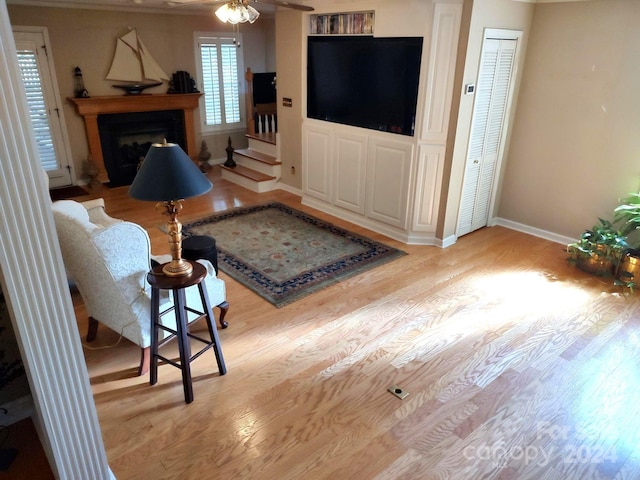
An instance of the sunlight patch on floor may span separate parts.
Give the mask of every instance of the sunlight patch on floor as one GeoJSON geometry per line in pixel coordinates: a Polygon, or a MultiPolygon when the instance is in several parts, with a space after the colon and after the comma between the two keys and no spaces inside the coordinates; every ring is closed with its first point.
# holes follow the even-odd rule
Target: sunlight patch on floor
{"type": "Polygon", "coordinates": [[[513,308],[517,310],[535,310],[537,316],[552,314],[557,314],[562,311],[576,309],[585,305],[590,299],[589,293],[576,286],[558,281],[543,272],[531,271],[523,272],[506,272],[479,276],[473,282],[474,287],[496,301],[501,301],[501,308],[508,309],[513,308]]]}
{"type": "Polygon", "coordinates": [[[640,357],[640,344],[637,332],[633,332],[625,343],[617,342],[610,348],[605,348],[602,356],[592,358],[581,371],[582,380],[585,384],[576,403],[575,417],[577,422],[576,435],[585,443],[591,445],[594,452],[615,456],[640,449],[640,405],[637,400],[640,396],[640,372],[637,361],[640,357]]]}

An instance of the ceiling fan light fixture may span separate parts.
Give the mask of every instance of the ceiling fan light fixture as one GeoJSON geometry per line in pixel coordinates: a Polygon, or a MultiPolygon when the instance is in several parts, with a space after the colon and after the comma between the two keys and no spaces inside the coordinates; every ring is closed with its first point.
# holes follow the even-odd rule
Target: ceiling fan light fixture
{"type": "Polygon", "coordinates": [[[241,2],[232,1],[232,2],[223,5],[215,11],[215,15],[223,22],[232,24],[245,23],[247,22],[254,23],[259,16],[259,12],[253,7],[249,5],[245,5],[241,2]]]}

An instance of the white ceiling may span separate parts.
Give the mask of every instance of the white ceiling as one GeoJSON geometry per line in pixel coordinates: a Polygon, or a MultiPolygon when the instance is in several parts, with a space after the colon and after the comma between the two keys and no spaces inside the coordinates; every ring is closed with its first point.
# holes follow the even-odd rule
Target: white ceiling
{"type": "MultiPolygon", "coordinates": [[[[214,6],[212,1],[202,0],[7,0],[7,4],[12,5],[22,5],[48,7],[77,8],[141,12],[156,12],[178,14],[196,14],[211,11],[223,3],[219,1],[214,6]]],[[[270,4],[263,3],[258,0],[250,3],[264,15],[273,14],[275,11],[275,6],[270,4]]]]}

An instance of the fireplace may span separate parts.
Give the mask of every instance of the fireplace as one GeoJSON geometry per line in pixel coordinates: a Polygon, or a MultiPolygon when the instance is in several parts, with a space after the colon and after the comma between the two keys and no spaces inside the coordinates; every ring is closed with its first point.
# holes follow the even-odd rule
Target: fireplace
{"type": "Polygon", "coordinates": [[[144,144],[161,141],[167,136],[167,141],[180,144],[195,163],[198,153],[196,146],[194,123],[194,111],[197,107],[202,94],[196,94],[149,94],[76,98],[68,98],[74,105],[77,113],[83,117],[85,125],[89,152],[99,171],[98,181],[112,185],[124,185],[130,183],[128,179],[137,167],[137,159],[145,155],[140,152],[146,152],[144,144]],[[116,130],[115,135],[124,137],[117,141],[106,136],[100,131],[99,124],[118,114],[137,114],[142,113],[149,117],[136,117],[144,120],[124,121],[135,130],[130,135],[116,130]],[[115,165],[110,157],[113,152],[121,149],[124,145],[128,145],[125,149],[126,160],[120,159],[120,165],[115,165]],[[164,119],[158,123],[149,128],[150,119],[157,120],[159,116],[164,119]],[[180,116],[181,127],[177,125],[180,116]],[[172,119],[164,118],[168,114],[172,119]]]}
{"type": "Polygon", "coordinates": [[[165,111],[125,113],[119,114],[98,115],[98,128],[99,132],[104,164],[109,180],[109,186],[117,186],[130,185],[136,175],[139,164],[153,143],[161,143],[165,139],[170,143],[177,143],[186,151],[183,115],[181,110],[167,110],[165,111]]]}

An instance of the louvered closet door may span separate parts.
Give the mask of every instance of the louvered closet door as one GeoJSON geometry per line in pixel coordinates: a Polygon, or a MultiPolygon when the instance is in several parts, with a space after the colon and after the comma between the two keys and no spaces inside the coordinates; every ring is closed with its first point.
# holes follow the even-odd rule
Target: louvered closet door
{"type": "Polygon", "coordinates": [[[457,233],[458,237],[483,227],[487,225],[495,175],[501,147],[517,42],[516,40],[493,39],[487,38],[484,42],[472,121],[472,125],[463,186],[457,233]]]}
{"type": "MultiPolygon", "coordinates": [[[[45,44],[45,38],[42,32],[16,32],[14,34],[17,49],[18,63],[26,94],[29,111],[41,164],[49,176],[49,183],[51,187],[58,187],[73,184],[69,165],[69,150],[63,130],[62,114],[59,104],[59,100],[52,74],[45,44]]],[[[72,71],[69,76],[69,82],[73,81],[72,71]]]]}

